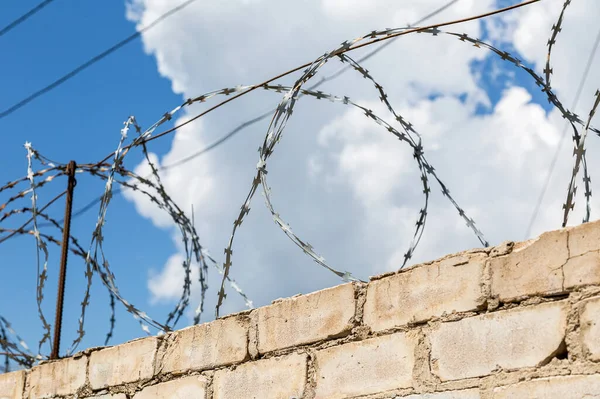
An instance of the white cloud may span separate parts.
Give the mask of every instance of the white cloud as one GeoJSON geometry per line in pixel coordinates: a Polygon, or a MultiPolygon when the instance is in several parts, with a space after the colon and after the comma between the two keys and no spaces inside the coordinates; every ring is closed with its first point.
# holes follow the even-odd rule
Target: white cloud
{"type": "MultiPolygon", "coordinates": [[[[181,296],[183,281],[185,274],[182,264],[184,260],[183,256],[179,254],[173,254],[167,261],[162,271],[158,273],[151,269],[148,284],[148,288],[152,295],[153,303],[160,301],[170,301],[179,299],[181,296]]],[[[197,269],[193,268],[192,271],[191,279],[195,281],[197,273],[197,269]]]]}
{"type": "MultiPolygon", "coordinates": [[[[522,239],[563,125],[556,111],[547,115],[524,88],[508,87],[490,114],[476,115],[477,104],[490,105],[486,94],[478,85],[471,63],[489,54],[448,36],[407,35],[364,64],[386,89],[392,104],[422,134],[426,155],[455,198],[494,244],[507,239],[522,239]],[[457,98],[466,93],[465,102],[457,98]]],[[[284,219],[337,269],[348,269],[362,278],[401,266],[423,199],[419,173],[409,148],[355,110],[307,98],[301,100],[268,166],[274,204],[284,219]]],[[[160,73],[172,80],[174,90],[187,98],[221,87],[252,83],[313,59],[342,41],[376,29],[402,25],[442,5],[435,0],[403,2],[401,6],[390,0],[363,2],[329,0],[296,2],[240,1],[198,2],[143,36],[145,49],[156,57],[160,73]]],[[[219,259],[230,235],[232,223],[249,189],[257,159],[256,149],[262,141],[268,121],[248,129],[227,144],[181,168],[173,168],[161,174],[167,188],[184,211],[194,207],[201,240],[219,259]]],[[[249,215],[235,240],[232,274],[259,307],[275,298],[338,284],[338,280],[305,257],[273,223],[260,198],[254,198],[249,215]]],[[[246,97],[174,134],[171,150],[159,162],[167,165],[192,153],[247,119],[276,105],[282,95],[260,92],[246,97]]],[[[449,252],[479,246],[478,241],[433,181],[427,227],[414,261],[431,259],[449,252]]],[[[493,39],[511,43],[540,69],[544,43],[539,32],[548,32],[557,7],[536,6],[513,14],[490,29],[493,39]]],[[[578,28],[593,17],[579,9],[561,36],[562,50],[556,52],[555,84],[568,99],[577,71],[590,40],[577,41],[578,28]]],[[[564,151],[534,232],[559,227],[561,203],[568,178],[570,154],[564,151]]],[[[350,71],[341,78],[322,87],[323,91],[348,95],[392,122],[369,81],[350,71]]],[[[149,288],[154,299],[177,299],[180,256],[174,253],[161,272],[151,277],[149,288]]],[[[142,26],[173,6],[165,0],[135,0],[136,9],[128,14],[142,26]]],[[[472,15],[491,9],[493,1],[462,0],[435,19],[439,21],[472,15]]],[[[130,196],[140,213],[162,227],[169,223],[137,196],[130,196]]],[[[476,22],[454,28],[480,38],[482,31],[476,22]]],[[[219,279],[213,272],[207,307],[213,306],[219,279]]],[[[242,302],[230,291],[226,311],[240,309],[242,302]]],[[[337,70],[338,63],[325,66],[324,75],[337,70]]]]}

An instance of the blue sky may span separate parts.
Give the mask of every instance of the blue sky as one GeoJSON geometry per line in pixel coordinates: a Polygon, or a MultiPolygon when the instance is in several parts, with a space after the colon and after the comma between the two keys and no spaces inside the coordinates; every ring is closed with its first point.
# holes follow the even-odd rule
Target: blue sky
{"type": "MultiPolygon", "coordinates": [[[[226,86],[253,83],[326,51],[343,40],[382,26],[401,25],[442,5],[440,0],[407,6],[396,13],[358,12],[352,5],[329,0],[314,0],[307,7],[318,21],[331,22],[326,38],[304,34],[296,52],[283,51],[285,40],[320,28],[292,21],[284,25],[279,13],[295,6],[279,3],[270,15],[261,14],[269,2],[241,2],[240,10],[207,2],[189,8],[56,89],[0,121],[3,153],[0,180],[11,181],[26,174],[25,140],[51,159],[85,163],[99,160],[115,149],[123,121],[133,114],[145,128],[187,97],[226,86]],[[243,17],[250,10],[256,10],[256,22],[243,17]],[[246,43],[231,40],[243,33],[246,43]],[[234,28],[219,30],[224,21],[234,28]],[[261,62],[260,57],[271,57],[271,62],[261,62]]],[[[492,245],[506,239],[520,240],[539,191],[562,124],[528,78],[491,55],[466,51],[457,62],[439,65],[430,81],[420,78],[418,62],[436,54],[418,54],[423,43],[410,44],[391,47],[366,65],[396,97],[398,106],[421,124],[426,147],[467,207],[491,234],[492,245]],[[512,124],[505,119],[520,110],[530,120],[512,124]],[[511,142],[493,141],[508,128],[516,133],[511,142]],[[478,148],[498,150],[496,155],[478,157],[478,148]],[[531,180],[516,177],[535,170],[531,180]]],[[[299,107],[302,123],[292,122],[290,137],[284,140],[281,150],[286,173],[273,172],[275,194],[285,212],[332,256],[367,277],[393,268],[398,243],[410,237],[410,226],[397,237],[375,233],[387,230],[362,222],[366,218],[381,222],[389,218],[411,226],[421,201],[403,167],[378,177],[363,174],[389,162],[403,164],[403,155],[385,154],[374,159],[362,151],[372,144],[386,150],[387,142],[364,142],[360,123],[344,125],[355,118],[350,111],[307,104],[299,107]],[[365,197],[364,185],[387,177],[393,183],[384,190],[376,184],[365,197]],[[342,161],[351,153],[356,161],[356,170],[342,161]],[[314,131],[316,139],[303,138],[304,131],[314,131]],[[340,212],[335,221],[324,220],[334,211],[340,212]],[[392,205],[396,200],[407,201],[411,206],[392,205]],[[338,133],[345,130],[354,132],[347,139],[338,133]],[[348,248],[361,248],[354,257],[348,248]]],[[[0,67],[0,108],[4,109],[128,35],[138,28],[173,6],[151,0],[134,2],[143,9],[128,19],[123,1],[106,2],[58,0],[0,39],[4,57],[0,67]]],[[[162,322],[173,305],[180,282],[173,283],[171,264],[180,251],[175,234],[142,199],[116,196],[109,210],[105,247],[123,296],[162,322]]],[[[220,260],[235,212],[241,204],[249,179],[243,180],[267,125],[261,125],[236,138],[197,163],[164,176],[184,211],[194,205],[201,238],[220,260]]],[[[297,252],[262,210],[253,212],[235,254],[239,253],[234,276],[260,307],[279,297],[310,291],[339,283],[297,252]]],[[[35,309],[35,245],[32,237],[21,237],[1,245],[0,312],[34,348],[41,332],[35,309]]],[[[275,106],[278,98],[260,93],[235,107],[218,113],[177,136],[154,141],[150,150],[167,164],[204,146],[244,120],[275,106]]],[[[529,53],[531,36],[543,45],[552,21],[560,10],[554,5],[529,32],[523,28],[532,14],[527,10],[506,19],[495,32],[487,25],[470,25],[482,38],[496,41],[538,70],[543,51],[529,53]]],[[[434,199],[430,231],[444,228],[451,240],[426,234],[416,261],[479,245],[443,199],[434,199]]],[[[74,336],[83,286],[83,262],[71,256],[68,273],[62,347],[66,348],[74,336]]],[[[108,295],[95,278],[83,347],[101,345],[108,326],[108,295]]],[[[558,225],[560,196],[566,183],[562,174],[549,194],[558,193],[542,210],[536,233],[558,225]]],[[[143,335],[137,323],[118,306],[115,344],[143,335]]],[[[81,177],[75,192],[75,210],[103,192],[102,181],[81,177]]],[[[45,314],[53,322],[59,250],[52,248],[45,314]]],[[[97,208],[73,221],[73,232],[87,249],[97,214],[97,208]]],[[[435,20],[474,14],[493,5],[492,0],[477,4],[464,0],[435,20]]],[[[36,4],[36,0],[3,3],[0,22],[1,27],[36,4]]],[[[59,178],[38,195],[42,202],[66,186],[66,178],[59,178]]],[[[218,280],[213,269],[206,319],[212,318],[218,280]]],[[[356,77],[344,77],[327,88],[340,95],[356,77]]],[[[567,51],[558,49],[559,66],[578,69],[567,51]]],[[[144,168],[140,151],[128,156],[127,166],[144,168]]],[[[558,91],[571,101],[573,89],[558,80],[558,91]]],[[[231,311],[243,310],[243,303],[230,292],[231,311]]],[[[371,102],[367,88],[357,85],[356,97],[371,102]]],[[[63,203],[57,203],[50,213],[62,218],[63,203]]],[[[573,28],[586,12],[574,11],[573,28]]],[[[392,7],[388,0],[379,0],[381,9],[392,7]]],[[[262,208],[261,199],[256,199],[252,209],[262,208]]],[[[568,153],[560,164],[568,165],[568,153]]]]}

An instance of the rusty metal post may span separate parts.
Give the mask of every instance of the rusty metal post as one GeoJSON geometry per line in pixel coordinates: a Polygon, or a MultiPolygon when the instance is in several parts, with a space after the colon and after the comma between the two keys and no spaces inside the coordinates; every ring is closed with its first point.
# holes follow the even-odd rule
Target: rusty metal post
{"type": "Polygon", "coordinates": [[[66,173],[68,177],[68,184],[66,197],[65,214],[62,239],[60,273],[59,277],[54,329],[54,340],[50,359],[59,359],[59,354],[63,311],[64,295],[66,276],[66,272],[70,233],[70,226],[72,211],[73,192],[76,184],[75,171],[77,166],[75,161],[71,161],[67,166],[66,173]]]}

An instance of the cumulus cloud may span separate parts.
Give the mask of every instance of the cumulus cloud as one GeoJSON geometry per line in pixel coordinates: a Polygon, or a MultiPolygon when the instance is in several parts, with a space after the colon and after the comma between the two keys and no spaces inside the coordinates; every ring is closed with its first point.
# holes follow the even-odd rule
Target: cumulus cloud
{"type": "MultiPolygon", "coordinates": [[[[152,302],[164,301],[168,302],[173,299],[181,297],[182,287],[182,282],[185,276],[185,273],[182,264],[185,257],[178,253],[177,253],[169,257],[161,272],[156,272],[151,270],[148,282],[148,287],[152,295],[152,302]]],[[[197,273],[196,269],[192,269],[192,274],[190,278],[195,279],[197,273]]]]}
{"type": "MultiPolygon", "coordinates": [[[[392,104],[422,135],[426,156],[459,203],[475,221],[492,244],[522,238],[562,130],[562,118],[556,111],[546,112],[514,78],[493,106],[473,64],[493,55],[449,37],[420,34],[403,37],[364,65],[386,89],[392,104]]],[[[299,236],[308,240],[335,268],[350,270],[360,278],[400,267],[424,199],[412,150],[354,109],[302,98],[268,166],[275,207],[299,236]]],[[[318,0],[287,2],[271,0],[199,2],[143,36],[145,50],[156,58],[159,72],[173,82],[173,90],[187,98],[222,87],[253,83],[319,56],[342,41],[382,27],[403,26],[443,4],[438,0],[395,2],[390,0],[356,1],[318,0]]],[[[168,190],[184,211],[193,207],[201,240],[219,259],[230,235],[233,222],[255,174],[256,152],[268,125],[267,121],[246,130],[232,141],[182,167],[169,169],[161,176],[168,190]]],[[[312,291],[340,282],[301,253],[276,226],[257,195],[234,243],[232,274],[259,307],[276,298],[312,291]]],[[[484,23],[470,23],[455,29],[479,37],[487,33],[498,44],[514,48],[541,71],[546,37],[562,2],[551,1],[484,23]]],[[[275,106],[282,96],[260,91],[174,133],[170,150],[155,162],[167,165],[205,146],[245,120],[275,106]]],[[[449,252],[479,246],[478,240],[432,180],[432,193],[426,230],[413,262],[428,260],[449,252]]],[[[554,81],[560,96],[572,97],[575,77],[581,74],[581,58],[592,45],[579,28],[593,19],[585,5],[576,4],[556,48],[554,81]]],[[[561,208],[572,158],[565,149],[533,233],[559,227],[561,208]]],[[[370,83],[352,71],[322,87],[323,91],[349,96],[393,122],[370,83]]],[[[148,284],[153,299],[177,300],[180,256],[175,252],[161,271],[151,276],[148,284]]],[[[133,0],[128,17],[142,26],[173,6],[165,0],[133,0]]],[[[483,12],[496,6],[494,1],[461,0],[435,19],[445,20],[483,12]]],[[[162,215],[133,192],[127,197],[135,203],[139,212],[161,228],[169,225],[162,215]]],[[[239,310],[244,304],[230,291],[225,311],[239,310]]],[[[213,294],[220,280],[214,272],[209,282],[213,294]]],[[[333,63],[324,68],[324,75],[336,71],[340,66],[333,63]]],[[[589,80],[598,83],[600,76],[597,70],[589,80]]],[[[208,308],[215,303],[215,294],[208,296],[208,308]]],[[[591,0],[581,0],[590,7],[600,7],[591,0]]],[[[137,171],[143,174],[148,167],[141,163],[137,171]]],[[[581,219],[579,206],[573,220],[581,219]]],[[[591,169],[598,161],[589,159],[591,169]]]]}

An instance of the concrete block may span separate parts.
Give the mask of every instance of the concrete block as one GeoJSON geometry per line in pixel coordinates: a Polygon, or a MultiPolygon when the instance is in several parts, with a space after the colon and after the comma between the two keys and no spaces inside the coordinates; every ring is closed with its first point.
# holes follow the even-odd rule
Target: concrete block
{"type": "Polygon", "coordinates": [[[411,387],[415,357],[415,350],[418,340],[416,336],[411,336],[404,333],[394,334],[346,344],[318,351],[316,356],[317,382],[315,399],[329,399],[346,398],[383,392],[394,389],[411,387]]]}
{"type": "Polygon", "coordinates": [[[581,255],[587,252],[600,250],[600,220],[588,223],[582,224],[568,229],[569,237],[569,246],[570,256],[573,257],[581,255]]]}
{"type": "Polygon", "coordinates": [[[259,353],[265,353],[275,350],[311,343],[328,338],[347,334],[352,328],[352,321],[355,311],[354,288],[352,284],[344,284],[339,286],[309,294],[282,300],[272,305],[256,309],[253,313],[253,318],[256,322],[258,327],[258,347],[259,353]]]}
{"type": "Polygon", "coordinates": [[[168,335],[165,342],[165,347],[160,351],[163,355],[157,362],[157,373],[164,372],[172,372],[179,373],[191,370],[203,370],[244,361],[248,355],[248,330],[249,322],[247,317],[241,316],[235,316],[187,328],[168,335]]]}
{"type": "Polygon", "coordinates": [[[25,371],[21,370],[2,374],[0,374],[0,399],[23,399],[23,391],[25,383],[25,371]]]}
{"type": "Polygon", "coordinates": [[[266,359],[242,364],[233,370],[216,370],[213,380],[213,399],[230,399],[234,398],[257,399],[286,399],[303,397],[307,376],[307,356],[303,354],[294,354],[283,357],[266,359]]]}
{"type": "Polygon", "coordinates": [[[565,303],[557,302],[492,313],[448,323],[443,323],[430,333],[432,366],[433,372],[443,381],[454,380],[487,375],[498,367],[505,369],[515,369],[540,365],[553,356],[564,341],[566,328],[567,307],[565,303]]]}
{"type": "Polygon", "coordinates": [[[132,399],[207,399],[207,392],[208,382],[204,376],[195,375],[174,380],[146,387],[142,390],[134,395],[132,399]]]}
{"type": "Polygon", "coordinates": [[[495,258],[491,258],[490,265],[492,278],[491,287],[492,295],[498,297],[502,302],[510,301],[527,296],[555,294],[563,291],[563,279],[561,267],[567,262],[569,254],[567,246],[567,239],[568,235],[566,229],[542,234],[537,240],[533,240],[526,245],[514,249],[510,254],[495,258]]]}
{"type": "Polygon", "coordinates": [[[72,395],[85,384],[86,378],[87,358],[81,357],[79,358],[69,358],[47,363],[34,367],[29,374],[28,379],[28,399],[49,398],[55,396],[61,396],[72,395]]]}
{"type": "Polygon", "coordinates": [[[588,300],[584,303],[580,316],[580,326],[583,343],[583,346],[588,358],[593,361],[600,361],[600,297],[596,297],[588,300]]]}
{"type": "Polygon", "coordinates": [[[89,365],[89,379],[91,387],[94,390],[152,378],[154,369],[154,364],[158,342],[156,338],[151,337],[137,340],[91,353],[89,365]]]}
{"type": "Polygon", "coordinates": [[[495,388],[492,393],[491,399],[513,399],[517,398],[538,399],[600,399],[600,375],[575,375],[577,376],[553,377],[533,380],[502,387],[495,388]]]}
{"type": "Polygon", "coordinates": [[[595,251],[593,252],[587,252],[584,254],[570,258],[564,266],[563,268],[565,280],[564,285],[566,289],[570,289],[587,285],[600,285],[600,251],[595,251]]]}
{"type": "Polygon", "coordinates": [[[427,265],[420,266],[400,273],[371,282],[368,287],[364,313],[364,323],[374,331],[379,331],[408,324],[410,322],[421,322],[446,313],[471,311],[476,309],[483,304],[484,300],[481,283],[485,262],[485,255],[472,255],[472,257],[460,256],[464,264],[456,265],[452,262],[453,258],[427,265]]]}

